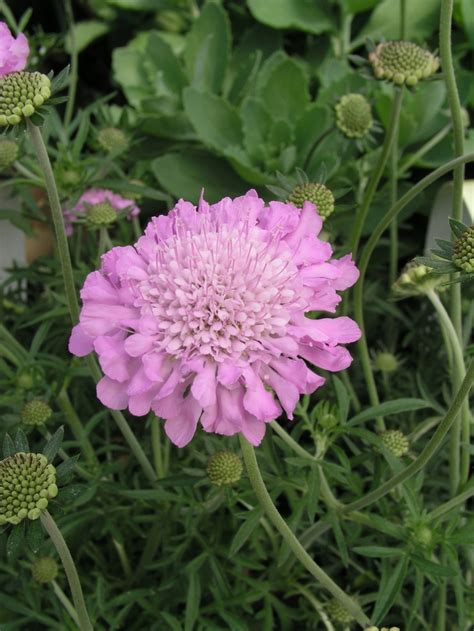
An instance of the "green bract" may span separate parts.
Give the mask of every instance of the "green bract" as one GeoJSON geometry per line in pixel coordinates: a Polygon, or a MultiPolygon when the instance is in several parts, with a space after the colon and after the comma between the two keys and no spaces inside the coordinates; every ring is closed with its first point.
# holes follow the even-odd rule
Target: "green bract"
{"type": "Polygon", "coordinates": [[[50,80],[47,76],[37,72],[14,72],[0,77],[0,126],[15,125],[20,123],[24,117],[31,117],[35,112],[51,95],[51,85],[50,80]]]}
{"type": "Polygon", "coordinates": [[[316,205],[318,214],[324,219],[326,219],[333,213],[335,206],[335,199],[333,193],[325,185],[318,183],[308,183],[298,185],[294,188],[288,197],[288,202],[299,208],[303,208],[304,202],[308,201],[316,205]]]}
{"type": "Polygon", "coordinates": [[[398,85],[404,85],[413,86],[417,84],[419,80],[430,77],[439,69],[439,59],[428,51],[411,42],[401,41],[392,41],[378,44],[375,50],[369,54],[369,60],[373,68],[374,74],[377,79],[387,79],[398,85]]]}
{"type": "Polygon", "coordinates": [[[7,524],[16,525],[24,519],[34,520],[39,518],[41,512],[47,508],[49,500],[57,496],[58,490],[56,483],[55,467],[49,463],[45,455],[39,454],[19,452],[0,462],[0,526],[7,524]]]}
{"type": "Polygon", "coordinates": [[[364,96],[360,94],[351,93],[343,96],[335,106],[336,114],[336,123],[339,129],[349,138],[353,139],[355,138],[359,139],[365,137],[372,126],[373,122],[370,104],[364,96]]]}
{"type": "Polygon", "coordinates": [[[432,290],[438,289],[438,291],[442,289],[441,285],[446,282],[446,277],[443,275],[431,273],[431,270],[424,264],[413,261],[407,264],[399,277],[392,287],[393,297],[402,298],[418,295],[423,295],[432,290]]]}

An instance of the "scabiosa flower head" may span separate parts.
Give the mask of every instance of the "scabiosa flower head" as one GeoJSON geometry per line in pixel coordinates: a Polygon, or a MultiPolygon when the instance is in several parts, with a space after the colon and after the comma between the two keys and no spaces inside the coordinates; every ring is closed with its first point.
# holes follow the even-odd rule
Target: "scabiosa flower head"
{"type": "Polygon", "coordinates": [[[325,606],[326,611],[331,620],[337,623],[344,624],[350,624],[354,619],[353,615],[344,608],[336,599],[331,599],[325,606]]]}
{"type": "Polygon", "coordinates": [[[395,355],[387,351],[379,351],[374,357],[373,361],[375,369],[388,374],[395,372],[399,367],[399,361],[395,355]]]}
{"type": "Polygon", "coordinates": [[[24,34],[20,33],[17,37],[13,37],[8,27],[5,22],[0,22],[0,77],[10,73],[20,71],[25,68],[29,52],[29,44],[24,34]]]}
{"type": "Polygon", "coordinates": [[[51,95],[51,83],[48,77],[38,72],[15,72],[0,77],[0,126],[15,125],[20,123],[26,117],[31,117],[35,112],[51,95]]]}
{"type": "Polygon", "coordinates": [[[108,127],[100,130],[97,136],[97,139],[100,146],[108,152],[113,153],[117,153],[125,150],[128,146],[129,142],[127,136],[121,129],[114,127],[108,127]]]}
{"type": "Polygon", "coordinates": [[[397,430],[386,430],[379,435],[381,439],[384,447],[394,455],[397,457],[400,457],[407,453],[409,449],[409,443],[408,439],[401,431],[397,430]]]}
{"type": "Polygon", "coordinates": [[[135,415],[146,415],[150,409],[166,420],[165,432],[178,447],[186,445],[194,434],[199,420],[205,431],[229,436],[240,432],[253,444],[258,446],[265,432],[265,423],[278,418],[283,408],[291,419],[300,394],[312,392],[325,381],[306,366],[304,359],[326,370],[339,371],[351,364],[351,356],[342,345],[360,338],[358,326],[348,317],[311,319],[304,316],[307,311],[334,311],[341,298],[336,292],[354,285],[359,273],[349,255],[335,261],[330,244],[316,238],[323,224],[312,203],[305,202],[303,209],[280,202],[265,203],[251,190],[245,196],[234,199],[226,198],[211,206],[202,199],[198,208],[181,199],[169,215],[153,218],[134,247],[115,247],[103,256],[100,270],[89,274],[81,291],[82,307],[79,325],[74,328],[69,344],[70,352],[81,357],[95,349],[105,375],[96,388],[100,401],[111,409],[128,409],[135,415]]]}
{"type": "Polygon", "coordinates": [[[38,583],[45,584],[53,581],[57,577],[59,569],[56,561],[53,557],[40,557],[35,559],[31,567],[32,578],[38,583]]]}
{"type": "Polygon", "coordinates": [[[360,94],[352,93],[343,96],[335,106],[336,116],[336,123],[338,127],[344,135],[351,139],[355,138],[360,139],[367,135],[372,126],[373,122],[371,107],[366,98],[360,94]]]}
{"type": "Polygon", "coordinates": [[[212,483],[217,486],[223,486],[230,485],[240,480],[242,474],[243,468],[242,462],[238,455],[233,452],[228,450],[217,452],[211,456],[207,464],[206,470],[209,478],[212,483]]]}
{"type": "Polygon", "coordinates": [[[45,455],[41,454],[19,452],[14,455],[0,461],[0,526],[7,524],[16,525],[26,518],[33,520],[38,519],[41,513],[47,508],[49,500],[57,496],[58,490],[56,483],[55,467],[49,463],[45,455]]]}
{"type": "Polygon", "coordinates": [[[334,210],[335,206],[335,199],[333,193],[324,184],[318,183],[307,183],[297,185],[292,191],[288,197],[288,201],[297,207],[302,208],[306,200],[315,205],[318,213],[322,218],[324,220],[330,216],[334,210]]]}
{"type": "Polygon", "coordinates": [[[40,399],[33,399],[24,404],[20,414],[22,422],[28,425],[35,425],[37,426],[42,425],[48,421],[52,414],[52,410],[46,402],[40,399]]]}
{"type": "Polygon", "coordinates": [[[8,168],[16,159],[18,155],[18,146],[16,142],[7,138],[0,138],[0,170],[8,168]]]}
{"type": "Polygon", "coordinates": [[[468,273],[474,273],[474,225],[472,225],[465,229],[459,237],[455,240],[454,244],[452,260],[454,264],[462,270],[468,273]]]}
{"type": "Polygon", "coordinates": [[[377,79],[387,79],[398,85],[404,85],[413,86],[417,84],[419,80],[430,77],[439,69],[439,59],[428,51],[411,42],[401,41],[391,41],[378,44],[374,51],[369,54],[369,60],[373,68],[374,74],[377,79]]]}
{"type": "Polygon", "coordinates": [[[421,263],[414,261],[410,261],[405,267],[399,277],[392,286],[392,292],[394,297],[400,299],[407,297],[419,295],[425,295],[428,291],[433,290],[443,291],[442,284],[446,282],[446,276],[442,274],[434,274],[428,267],[421,263]]]}
{"type": "Polygon", "coordinates": [[[130,218],[136,216],[140,213],[140,209],[133,200],[124,198],[117,194],[105,189],[96,189],[92,188],[84,193],[72,210],[68,210],[64,211],[66,234],[71,235],[73,231],[72,222],[79,217],[85,216],[95,225],[106,225],[110,223],[111,215],[110,208],[117,214],[121,211],[127,210],[127,217],[130,218]],[[91,209],[99,205],[97,211],[91,209]]]}

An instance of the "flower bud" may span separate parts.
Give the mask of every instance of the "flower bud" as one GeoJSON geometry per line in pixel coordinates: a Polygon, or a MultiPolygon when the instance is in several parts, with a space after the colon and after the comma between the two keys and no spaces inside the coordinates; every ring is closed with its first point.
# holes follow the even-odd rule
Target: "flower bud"
{"type": "Polygon", "coordinates": [[[125,133],[121,129],[113,127],[108,127],[99,131],[97,139],[102,148],[111,153],[117,153],[125,150],[128,146],[128,139],[125,133]]]}
{"type": "Polygon", "coordinates": [[[400,457],[407,453],[409,449],[409,442],[407,438],[401,431],[397,430],[388,430],[381,433],[380,436],[384,447],[394,455],[397,457],[400,457]]]}
{"type": "Polygon", "coordinates": [[[395,355],[389,352],[380,351],[376,354],[374,358],[374,365],[375,369],[388,374],[395,372],[399,368],[399,363],[395,355]]]}
{"type": "Polygon", "coordinates": [[[14,125],[20,123],[24,117],[31,117],[35,112],[51,95],[50,80],[47,76],[37,72],[14,72],[0,77],[0,126],[14,125]]]}
{"type": "Polygon", "coordinates": [[[53,581],[58,576],[58,563],[51,557],[38,557],[33,563],[31,567],[32,578],[38,583],[45,584],[53,581]]]}
{"type": "Polygon", "coordinates": [[[117,213],[116,211],[109,202],[101,202],[88,207],[86,214],[88,224],[94,227],[104,227],[113,223],[117,218],[117,213]]]}
{"type": "Polygon", "coordinates": [[[399,41],[379,43],[375,50],[369,54],[369,60],[373,68],[374,74],[377,79],[386,79],[398,85],[415,86],[418,81],[431,76],[439,69],[439,59],[428,51],[411,42],[399,41]]]}
{"type": "Polygon", "coordinates": [[[28,425],[33,425],[37,426],[42,425],[48,421],[52,414],[52,410],[47,403],[39,399],[32,399],[25,404],[20,414],[22,422],[28,425]]]}
{"type": "Polygon", "coordinates": [[[329,430],[333,429],[337,426],[339,422],[339,418],[337,406],[328,401],[320,401],[315,407],[314,413],[318,423],[319,427],[325,430],[329,430]]]}
{"type": "Polygon", "coordinates": [[[318,213],[323,220],[327,219],[332,213],[335,207],[335,199],[333,193],[324,185],[320,183],[307,183],[297,185],[290,194],[287,201],[297,207],[302,208],[305,201],[309,201],[315,205],[318,213]]]}
{"type": "Polygon", "coordinates": [[[336,116],[336,124],[345,136],[352,139],[354,138],[359,139],[367,135],[372,126],[373,122],[370,104],[363,95],[352,93],[343,96],[335,106],[336,116]]]}
{"type": "Polygon", "coordinates": [[[7,524],[16,525],[26,518],[32,520],[38,519],[41,513],[47,508],[49,500],[57,496],[58,490],[56,483],[55,467],[49,463],[45,455],[39,454],[19,452],[14,455],[0,461],[0,526],[7,524]]]}
{"type": "Polygon", "coordinates": [[[0,138],[0,171],[7,168],[13,164],[16,159],[18,155],[18,146],[16,142],[7,138],[0,138]]]}
{"type": "Polygon", "coordinates": [[[230,451],[226,450],[224,451],[217,452],[211,456],[207,464],[207,473],[210,480],[215,486],[223,486],[230,485],[240,480],[242,474],[243,468],[241,460],[238,455],[230,451]]]}
{"type": "Polygon", "coordinates": [[[325,604],[325,608],[327,613],[331,620],[337,623],[344,624],[350,624],[354,619],[353,615],[348,612],[337,600],[334,599],[325,604]]]}
{"type": "Polygon", "coordinates": [[[465,272],[470,273],[474,273],[474,225],[469,226],[471,227],[466,228],[454,243],[454,251],[452,260],[455,265],[465,272]]]}
{"type": "Polygon", "coordinates": [[[428,267],[423,264],[413,261],[407,264],[399,277],[392,287],[392,291],[395,298],[401,298],[418,295],[425,295],[428,291],[436,289],[440,292],[443,288],[439,286],[446,282],[446,276],[442,274],[434,274],[428,267]]]}

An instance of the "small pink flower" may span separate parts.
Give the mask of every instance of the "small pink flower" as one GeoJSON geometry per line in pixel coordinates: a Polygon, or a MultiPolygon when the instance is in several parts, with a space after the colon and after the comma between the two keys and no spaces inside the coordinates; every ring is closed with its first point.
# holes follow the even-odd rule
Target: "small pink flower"
{"type": "Polygon", "coordinates": [[[165,431],[173,443],[181,447],[191,441],[199,421],[205,431],[229,436],[240,432],[253,444],[258,446],[265,432],[265,424],[281,415],[282,407],[290,419],[301,394],[311,393],[323,384],[325,379],[308,368],[304,359],[325,370],[336,371],[347,368],[353,359],[342,345],[360,339],[360,329],[349,317],[311,319],[304,316],[307,311],[334,311],[341,299],[336,292],[352,286],[359,276],[350,255],[334,261],[331,245],[317,238],[323,224],[312,203],[306,202],[302,210],[279,201],[266,204],[251,190],[245,196],[233,199],[226,198],[211,206],[202,199],[198,208],[181,199],[168,216],[154,217],[135,246],[115,247],[103,256],[100,270],[89,274],[81,291],[82,307],[79,324],[73,330],[69,344],[70,352],[81,357],[95,350],[105,375],[96,387],[101,403],[113,409],[129,409],[133,415],[146,415],[151,409],[166,420],[165,431]]]}
{"type": "Polygon", "coordinates": [[[29,45],[25,36],[21,32],[15,39],[12,35],[8,27],[4,22],[0,22],[0,77],[10,73],[23,70],[25,68],[29,52],[29,45]]]}
{"type": "Polygon", "coordinates": [[[117,212],[128,208],[127,217],[130,218],[140,214],[140,209],[133,200],[127,199],[106,189],[95,189],[93,188],[88,190],[82,195],[73,209],[64,211],[65,229],[69,237],[73,232],[73,222],[77,217],[86,213],[88,207],[104,202],[108,202],[117,212]]]}

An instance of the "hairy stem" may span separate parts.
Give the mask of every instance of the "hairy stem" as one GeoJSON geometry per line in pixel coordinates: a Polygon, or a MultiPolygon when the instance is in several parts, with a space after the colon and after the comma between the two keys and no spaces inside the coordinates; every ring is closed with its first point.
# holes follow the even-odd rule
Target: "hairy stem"
{"type": "Polygon", "coordinates": [[[67,544],[55,522],[48,511],[46,509],[40,516],[42,524],[58,553],[65,571],[71,591],[76,612],[79,624],[80,631],[94,631],[89,618],[77,570],[67,544]]]}
{"type": "Polygon", "coordinates": [[[250,481],[258,500],[266,513],[270,521],[279,532],[295,556],[319,582],[347,611],[351,613],[360,625],[364,627],[370,624],[370,621],[359,606],[334,582],[306,552],[275,506],[266,488],[260,472],[254,450],[244,437],[239,435],[244,460],[250,481]]]}

